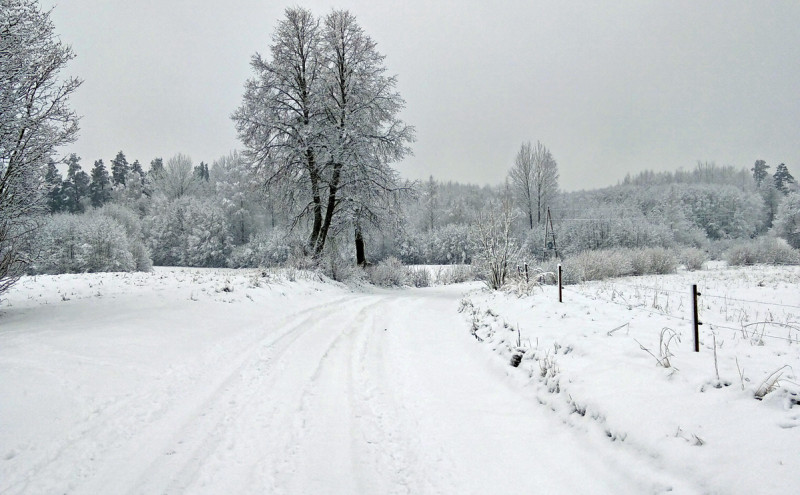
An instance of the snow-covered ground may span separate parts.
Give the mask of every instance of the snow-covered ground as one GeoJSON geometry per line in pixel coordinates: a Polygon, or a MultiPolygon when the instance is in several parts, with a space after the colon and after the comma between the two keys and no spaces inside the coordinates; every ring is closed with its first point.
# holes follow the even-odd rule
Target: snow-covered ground
{"type": "Polygon", "coordinates": [[[796,373],[800,368],[800,269],[755,267],[625,279],[567,287],[560,305],[553,287],[536,288],[527,295],[487,292],[477,283],[419,289],[350,289],[307,273],[157,268],[153,273],[24,277],[0,305],[0,493],[792,493],[800,483],[800,411],[796,373]],[[692,282],[701,286],[702,352],[693,353],[688,293],[692,282]],[[680,335],[670,345],[670,367],[659,366],[659,336],[680,335]],[[778,370],[781,377],[761,401],[754,398],[765,379],[778,370]],[[519,368],[507,365],[518,343],[524,352],[519,368]],[[712,335],[716,335],[717,378],[712,335]]]}
{"type": "Polygon", "coordinates": [[[555,287],[536,288],[526,297],[505,293],[481,291],[465,297],[461,307],[478,339],[508,362],[521,343],[522,361],[514,379],[566,425],[584,431],[589,436],[604,436],[619,449],[627,451],[672,474],[702,493],[796,493],[800,484],[800,342],[800,267],[759,267],[721,268],[663,276],[631,277],[564,287],[561,305],[555,287]],[[694,352],[691,285],[699,285],[700,352],[694,352]]]}

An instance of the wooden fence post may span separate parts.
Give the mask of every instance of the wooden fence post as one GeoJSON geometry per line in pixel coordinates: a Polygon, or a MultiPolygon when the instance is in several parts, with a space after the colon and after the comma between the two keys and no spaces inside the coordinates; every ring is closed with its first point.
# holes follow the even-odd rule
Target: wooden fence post
{"type": "Polygon", "coordinates": [[[562,303],[562,268],[561,264],[558,264],[558,297],[559,303],[562,303]]]}
{"type": "Polygon", "coordinates": [[[693,283],[692,288],[693,312],[694,336],[694,351],[699,353],[699,326],[703,324],[699,321],[698,314],[698,307],[697,298],[701,295],[697,290],[697,285],[693,283]]]}

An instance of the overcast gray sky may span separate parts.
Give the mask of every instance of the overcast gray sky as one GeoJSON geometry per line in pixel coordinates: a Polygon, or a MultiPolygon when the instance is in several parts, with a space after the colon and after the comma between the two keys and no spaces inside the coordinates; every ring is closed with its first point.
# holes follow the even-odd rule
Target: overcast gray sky
{"type": "MultiPolygon", "coordinates": [[[[489,184],[502,183],[522,141],[543,141],[559,163],[562,189],[573,190],[614,184],[630,171],[690,169],[699,160],[749,167],[760,157],[773,167],[784,161],[795,176],[800,176],[800,2],[720,0],[620,1],[424,1],[384,2],[360,0],[316,1],[297,3],[322,16],[335,7],[349,9],[386,56],[388,71],[399,76],[399,91],[408,103],[402,117],[417,128],[415,155],[396,165],[404,176],[489,184]]],[[[240,146],[230,116],[240,103],[245,80],[251,76],[250,56],[257,51],[267,55],[273,28],[289,4],[267,0],[194,1],[179,0],[42,0],[43,7],[52,7],[56,30],[78,55],[67,71],[85,81],[71,102],[82,118],[80,138],[66,152],[78,152],[87,170],[96,158],[111,160],[120,149],[146,167],[155,156],[167,158],[181,152],[208,163],[240,146]]]]}

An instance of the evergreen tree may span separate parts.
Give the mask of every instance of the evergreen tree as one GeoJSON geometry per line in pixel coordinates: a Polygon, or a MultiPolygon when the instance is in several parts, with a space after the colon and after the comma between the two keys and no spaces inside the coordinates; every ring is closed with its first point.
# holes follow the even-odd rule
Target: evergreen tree
{"type": "Polygon", "coordinates": [[[131,173],[135,173],[134,172],[138,174],[142,185],[144,185],[145,176],[145,172],[143,170],[139,161],[135,160],[131,166],[130,171],[131,173]]]}
{"type": "Polygon", "coordinates": [[[50,160],[48,163],[45,178],[47,190],[47,208],[50,213],[56,213],[64,210],[63,185],[63,180],[59,171],[58,170],[54,161],[50,160]]]}
{"type": "Polygon", "coordinates": [[[753,173],[753,177],[758,187],[760,187],[765,179],[767,178],[768,174],[767,170],[769,167],[764,160],[757,160],[751,170],[753,173]]]}
{"type": "Polygon", "coordinates": [[[785,195],[789,193],[790,189],[790,185],[795,183],[795,180],[784,163],[777,166],[775,173],[773,176],[775,187],[785,195]]]}
{"type": "Polygon", "coordinates": [[[149,174],[154,177],[160,176],[164,171],[164,166],[162,157],[157,157],[152,160],[150,165],[150,169],[148,173],[149,174]]]}
{"type": "Polygon", "coordinates": [[[80,157],[73,153],[69,157],[67,161],[68,166],[67,177],[63,187],[65,199],[65,209],[71,213],[83,213],[85,210],[85,205],[82,200],[87,197],[89,191],[90,179],[89,175],[81,169],[80,162],[80,157]]]}
{"type": "Polygon", "coordinates": [[[112,178],[114,186],[125,185],[128,172],[130,171],[130,166],[121,150],[112,161],[111,171],[112,169],[112,178]]]}
{"type": "Polygon", "coordinates": [[[199,165],[194,168],[194,173],[195,177],[199,180],[208,182],[210,177],[208,165],[201,161],[199,165]]]}
{"type": "Polygon", "coordinates": [[[89,195],[92,206],[97,208],[102,206],[111,199],[111,185],[109,175],[102,159],[95,161],[91,174],[91,182],[89,186],[89,195]]]}

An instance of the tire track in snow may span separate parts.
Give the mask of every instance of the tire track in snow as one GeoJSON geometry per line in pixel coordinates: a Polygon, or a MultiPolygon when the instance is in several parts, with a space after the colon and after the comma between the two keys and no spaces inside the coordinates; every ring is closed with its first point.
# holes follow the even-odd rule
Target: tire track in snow
{"type": "Polygon", "coordinates": [[[37,458],[20,479],[11,481],[0,493],[46,493],[58,491],[75,491],[89,493],[100,493],[109,486],[136,488],[135,478],[143,468],[135,464],[145,459],[160,459],[170,450],[164,443],[177,424],[188,424],[192,419],[206,413],[201,408],[211,405],[238,376],[258,349],[279,341],[315,318],[314,313],[323,310],[333,311],[345,301],[352,300],[352,296],[345,296],[329,302],[313,306],[282,317],[278,330],[272,331],[265,337],[262,331],[253,332],[253,338],[240,337],[232,343],[235,349],[209,349],[202,358],[204,368],[198,376],[196,367],[188,366],[173,368],[165,388],[106,401],[91,407],[86,419],[73,426],[61,437],[35,454],[37,458]],[[210,387],[201,386],[205,379],[215,383],[210,387]],[[47,481],[59,480],[59,486],[50,486],[47,481]],[[224,372],[215,372],[220,364],[224,372]],[[126,466],[127,470],[119,470],[120,465],[126,466]],[[93,485],[99,487],[99,491],[92,490],[93,485]]]}
{"type": "Polygon", "coordinates": [[[306,345],[300,340],[306,338],[316,325],[338,312],[345,299],[352,304],[352,296],[308,309],[276,330],[277,338],[268,338],[256,345],[256,349],[247,352],[247,357],[227,378],[171,439],[172,449],[166,451],[169,455],[153,462],[132,487],[131,493],[182,493],[186,491],[218,493],[220,480],[224,480],[223,485],[232,492],[240,493],[264,491],[264,480],[252,478],[253,467],[242,462],[247,459],[262,458],[270,452],[257,452],[270,446],[269,438],[259,438],[257,433],[267,433],[274,428],[274,414],[280,401],[269,393],[296,357],[292,354],[306,345]],[[231,481],[242,480],[240,486],[228,487],[231,481]]]}

